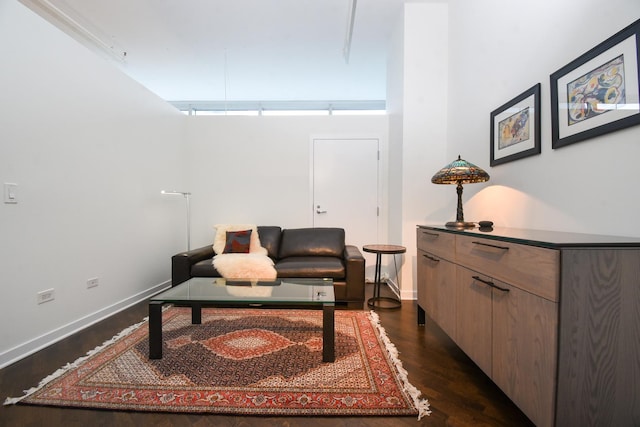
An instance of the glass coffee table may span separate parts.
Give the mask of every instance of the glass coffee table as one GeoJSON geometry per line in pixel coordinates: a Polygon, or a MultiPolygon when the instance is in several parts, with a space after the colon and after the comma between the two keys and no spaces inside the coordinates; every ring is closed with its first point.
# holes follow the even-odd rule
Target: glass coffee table
{"type": "Polygon", "coordinates": [[[293,278],[270,280],[234,280],[218,278],[193,278],[150,298],[149,305],[149,359],[162,359],[162,305],[168,304],[190,305],[192,312],[192,324],[201,324],[201,310],[203,305],[261,305],[282,305],[322,307],[323,311],[323,362],[335,362],[335,328],[334,313],[335,299],[332,279],[293,278]]]}

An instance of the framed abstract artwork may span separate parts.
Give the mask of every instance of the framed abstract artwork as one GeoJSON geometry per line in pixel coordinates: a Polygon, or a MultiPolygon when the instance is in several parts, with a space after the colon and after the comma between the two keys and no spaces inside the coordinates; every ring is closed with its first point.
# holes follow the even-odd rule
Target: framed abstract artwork
{"type": "Polygon", "coordinates": [[[495,110],[491,113],[490,118],[491,139],[490,144],[490,166],[494,166],[541,153],[540,118],[540,82],[495,110]]]}
{"type": "Polygon", "coordinates": [[[638,61],[640,54],[640,19],[630,25],[557,71],[550,76],[552,112],[552,148],[557,148],[634,125],[640,124],[640,75],[638,61]]]}

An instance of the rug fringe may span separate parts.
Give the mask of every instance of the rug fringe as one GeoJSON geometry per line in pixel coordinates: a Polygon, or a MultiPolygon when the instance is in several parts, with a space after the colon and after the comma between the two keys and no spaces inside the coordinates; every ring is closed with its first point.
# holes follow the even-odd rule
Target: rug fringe
{"type": "Polygon", "coordinates": [[[426,398],[421,398],[421,392],[408,381],[408,372],[405,370],[399,357],[399,352],[395,346],[388,337],[384,328],[381,324],[378,314],[372,310],[369,314],[373,325],[378,329],[380,336],[391,359],[397,371],[402,382],[403,388],[412,398],[415,406],[419,412],[418,416],[418,420],[427,415],[431,415],[430,404],[426,398]]]}
{"type": "Polygon", "coordinates": [[[77,367],[83,362],[109,345],[130,334],[148,321],[148,317],[145,317],[142,321],[123,330],[102,344],[86,353],[86,355],[79,358],[75,361],[67,364],[48,376],[41,380],[38,386],[22,391],[25,393],[22,397],[12,398],[8,397],[3,404],[4,406],[16,404],[28,397],[42,388],[52,381],[60,377],[70,370],[77,367]]]}

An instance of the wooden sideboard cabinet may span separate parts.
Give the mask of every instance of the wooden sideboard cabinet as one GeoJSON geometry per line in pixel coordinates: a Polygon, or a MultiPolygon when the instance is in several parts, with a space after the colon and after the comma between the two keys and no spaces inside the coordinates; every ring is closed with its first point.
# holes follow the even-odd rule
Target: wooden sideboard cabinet
{"type": "Polygon", "coordinates": [[[425,245],[431,240],[430,252],[419,253],[419,258],[417,263],[418,277],[423,278],[422,282],[431,284],[418,293],[418,306],[425,308],[419,311],[420,318],[418,322],[424,324],[424,316],[425,310],[451,338],[455,339],[456,333],[456,306],[455,275],[456,267],[453,256],[455,249],[455,235],[444,234],[439,239],[439,235],[425,230],[424,232],[418,234],[418,248],[425,245]]]}
{"type": "Polygon", "coordinates": [[[537,426],[640,426],[640,239],[536,230],[499,228],[483,231],[476,229],[453,229],[442,226],[419,225],[417,229],[418,323],[425,323],[427,313],[456,343],[513,401],[537,426]]]}

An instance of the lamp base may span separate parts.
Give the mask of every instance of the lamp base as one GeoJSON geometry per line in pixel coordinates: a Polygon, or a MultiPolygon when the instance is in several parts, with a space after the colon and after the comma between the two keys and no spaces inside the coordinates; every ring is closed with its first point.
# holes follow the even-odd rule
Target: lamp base
{"type": "Polygon", "coordinates": [[[476,224],[472,222],[459,221],[456,221],[452,222],[448,222],[444,225],[447,227],[454,228],[472,228],[476,226],[476,224]]]}

